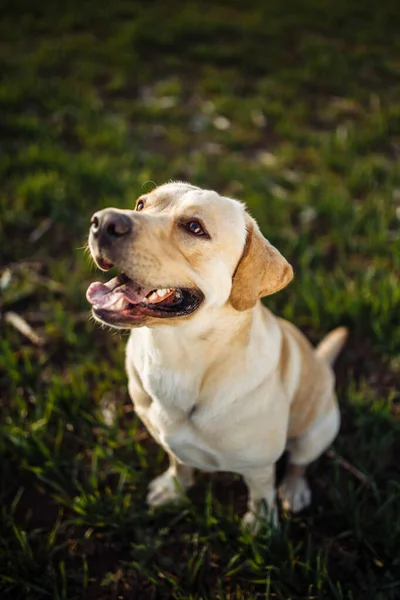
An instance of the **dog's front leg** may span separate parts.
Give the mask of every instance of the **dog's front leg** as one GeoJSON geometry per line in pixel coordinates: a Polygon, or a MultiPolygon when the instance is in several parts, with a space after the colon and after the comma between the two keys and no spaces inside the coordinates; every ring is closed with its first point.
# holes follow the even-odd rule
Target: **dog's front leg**
{"type": "Polygon", "coordinates": [[[149,485],[149,492],[147,496],[147,501],[150,506],[160,506],[160,505],[181,500],[185,491],[194,483],[193,474],[195,470],[191,467],[178,462],[174,455],[168,453],[170,464],[169,468],[162,474],[151,481],[149,485]]]}
{"type": "MultiPolygon", "coordinates": [[[[170,464],[169,468],[162,474],[151,481],[149,485],[149,491],[147,497],[147,501],[150,506],[157,506],[182,499],[183,493],[194,483],[193,474],[195,470],[191,467],[178,462],[176,458],[172,453],[168,453],[170,464]]],[[[136,413],[154,439],[162,445],[157,427],[155,427],[149,416],[149,412],[152,402],[151,398],[144,390],[137,373],[131,365],[128,369],[129,381],[128,388],[136,413]]]]}
{"type": "Polygon", "coordinates": [[[267,519],[273,527],[278,527],[278,517],[276,503],[275,480],[275,465],[262,468],[247,470],[243,475],[249,491],[248,510],[244,516],[243,521],[245,528],[255,534],[263,524],[263,520],[267,519]]]}

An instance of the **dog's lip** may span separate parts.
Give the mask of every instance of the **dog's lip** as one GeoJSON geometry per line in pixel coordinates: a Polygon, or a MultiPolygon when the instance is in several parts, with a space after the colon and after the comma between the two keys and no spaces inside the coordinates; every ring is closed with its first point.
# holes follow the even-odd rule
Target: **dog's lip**
{"type": "Polygon", "coordinates": [[[128,328],[134,326],[150,317],[160,319],[186,316],[194,312],[204,302],[204,294],[196,287],[175,287],[147,286],[139,284],[124,273],[121,274],[105,283],[95,282],[88,287],[86,297],[92,306],[93,314],[98,320],[118,328],[128,328]]]}
{"type": "Polygon", "coordinates": [[[164,288],[140,285],[123,273],[105,283],[95,282],[90,285],[86,294],[87,300],[92,304],[94,315],[102,321],[117,327],[128,327],[149,317],[164,319],[170,317],[181,317],[192,313],[201,305],[204,299],[204,294],[197,288],[176,287],[164,288]]]}
{"type": "Polygon", "coordinates": [[[96,264],[101,270],[105,272],[110,270],[114,265],[110,260],[102,255],[98,255],[93,257],[96,264]]]}
{"type": "Polygon", "coordinates": [[[106,283],[96,282],[90,284],[86,294],[87,300],[97,309],[110,310],[122,312],[137,305],[142,304],[150,308],[156,305],[161,308],[166,309],[180,302],[184,294],[191,294],[198,295],[201,293],[186,288],[174,287],[163,288],[152,286],[144,286],[139,284],[122,273],[106,283]]]}
{"type": "Polygon", "coordinates": [[[204,295],[200,290],[192,288],[176,288],[172,291],[180,293],[177,299],[172,295],[167,301],[150,303],[142,302],[135,304],[128,303],[121,295],[113,304],[106,308],[95,305],[93,307],[93,313],[100,321],[118,328],[127,328],[134,327],[139,322],[145,322],[148,317],[164,320],[173,317],[181,317],[188,316],[199,308],[204,299],[204,295]]]}

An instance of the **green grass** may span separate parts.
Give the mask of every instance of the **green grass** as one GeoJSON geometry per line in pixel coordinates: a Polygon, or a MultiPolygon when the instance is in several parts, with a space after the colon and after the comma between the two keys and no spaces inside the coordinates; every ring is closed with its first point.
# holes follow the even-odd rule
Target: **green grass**
{"type": "Polygon", "coordinates": [[[41,347],[31,343],[2,318],[0,322],[0,506],[0,596],[5,599],[156,598],[227,600],[244,598],[383,600],[400,599],[400,474],[399,470],[400,296],[400,167],[400,15],[396,1],[353,3],[342,0],[189,2],[111,2],[30,3],[19,0],[3,4],[0,37],[1,186],[0,191],[1,311],[21,314],[46,341],[41,347]],[[254,539],[241,532],[239,524],[246,503],[244,484],[233,474],[201,475],[184,505],[151,512],[145,505],[146,483],[166,465],[163,453],[149,438],[130,409],[123,363],[125,334],[111,334],[89,321],[85,290],[96,275],[83,250],[91,213],[104,206],[129,207],[141,192],[170,179],[183,179],[245,200],[267,236],[296,267],[294,283],[267,302],[274,311],[298,324],[314,342],[335,325],[347,324],[352,335],[336,371],[343,422],[332,456],[323,456],[309,471],[315,501],[310,509],[295,518],[283,514],[281,531],[254,539]],[[367,484],[351,472],[344,460],[367,476],[367,484]]]}

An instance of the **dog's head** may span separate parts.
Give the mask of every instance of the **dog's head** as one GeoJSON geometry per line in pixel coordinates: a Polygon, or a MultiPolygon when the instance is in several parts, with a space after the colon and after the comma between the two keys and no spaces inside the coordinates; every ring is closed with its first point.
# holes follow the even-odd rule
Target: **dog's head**
{"type": "Polygon", "coordinates": [[[106,284],[92,283],[86,296],[93,307],[94,316],[101,321],[118,328],[122,328],[171,323],[191,318],[210,307],[230,305],[239,312],[252,308],[259,298],[273,293],[285,287],[293,277],[292,269],[286,260],[262,235],[255,221],[248,215],[240,202],[185,183],[177,182],[163,185],[140,197],[134,210],[105,209],[94,214],[92,218],[89,239],[90,250],[98,267],[106,271],[115,265],[122,273],[106,284]]]}

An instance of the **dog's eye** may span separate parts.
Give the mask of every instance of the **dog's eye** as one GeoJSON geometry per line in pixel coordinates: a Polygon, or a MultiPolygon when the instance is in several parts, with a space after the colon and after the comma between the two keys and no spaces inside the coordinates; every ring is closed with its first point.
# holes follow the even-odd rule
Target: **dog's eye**
{"type": "Polygon", "coordinates": [[[197,236],[201,236],[205,235],[205,232],[201,224],[197,221],[191,221],[187,223],[186,228],[190,233],[195,235],[197,236]]]}
{"type": "Polygon", "coordinates": [[[144,203],[143,201],[139,201],[137,204],[136,209],[137,211],[141,211],[144,207],[144,203]]]}

